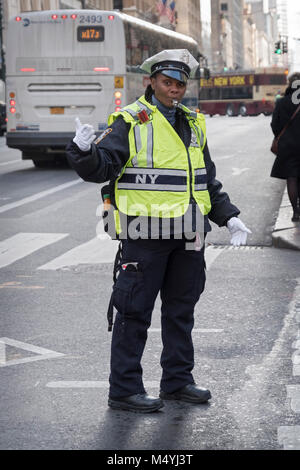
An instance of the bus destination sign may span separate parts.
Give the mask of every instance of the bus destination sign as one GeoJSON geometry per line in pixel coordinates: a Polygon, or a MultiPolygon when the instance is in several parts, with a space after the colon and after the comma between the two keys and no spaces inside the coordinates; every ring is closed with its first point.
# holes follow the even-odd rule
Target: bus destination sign
{"type": "Polygon", "coordinates": [[[250,86],[254,85],[254,75],[233,75],[231,76],[220,76],[212,77],[208,80],[204,79],[200,79],[200,86],[203,87],[214,87],[247,86],[251,85],[250,86]]]}
{"type": "Polygon", "coordinates": [[[104,27],[102,26],[79,26],[77,30],[77,38],[79,42],[103,42],[104,40],[104,27]]]}

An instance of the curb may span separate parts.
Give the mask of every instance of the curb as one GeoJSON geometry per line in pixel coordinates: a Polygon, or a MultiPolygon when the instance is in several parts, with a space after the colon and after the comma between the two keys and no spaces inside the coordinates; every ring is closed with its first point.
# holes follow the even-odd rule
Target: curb
{"type": "Polygon", "coordinates": [[[300,222],[292,222],[291,220],[293,213],[293,211],[287,195],[287,191],[285,188],[283,195],[276,222],[272,235],[273,246],[279,248],[283,248],[296,250],[300,250],[300,222]]]}

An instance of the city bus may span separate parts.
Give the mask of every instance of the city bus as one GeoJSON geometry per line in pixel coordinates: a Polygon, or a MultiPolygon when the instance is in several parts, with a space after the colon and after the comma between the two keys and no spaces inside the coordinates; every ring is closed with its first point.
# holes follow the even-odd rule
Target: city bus
{"type": "Polygon", "coordinates": [[[213,75],[207,80],[200,78],[199,103],[200,112],[212,116],[216,114],[222,115],[235,116],[239,115],[244,116],[255,116],[262,113],[268,115],[272,113],[274,108],[276,95],[283,93],[287,85],[287,70],[282,68],[277,68],[267,68],[257,69],[251,72],[244,72],[226,73],[213,75]]]}
{"type": "MultiPolygon", "coordinates": [[[[171,48],[178,49],[188,49],[197,60],[202,60],[197,42],[190,37],[116,11],[82,10],[67,10],[61,10],[24,13],[10,20],[8,27],[6,59],[7,63],[6,97],[7,107],[7,146],[22,150],[22,159],[32,159],[36,166],[43,166],[48,162],[60,158],[66,145],[75,133],[75,116],[79,117],[82,123],[88,123],[94,126],[97,136],[105,129],[108,116],[111,112],[117,111],[141,96],[149,82],[149,76],[138,68],[144,60],[162,50],[171,48]]],[[[195,109],[198,107],[199,78],[190,81],[183,104],[195,109]]]]}

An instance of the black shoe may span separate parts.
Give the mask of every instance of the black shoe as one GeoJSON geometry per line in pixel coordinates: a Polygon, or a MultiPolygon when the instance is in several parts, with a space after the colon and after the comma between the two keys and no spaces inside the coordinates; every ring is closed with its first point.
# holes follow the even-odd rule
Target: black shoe
{"type": "Polygon", "coordinates": [[[211,398],[211,394],[209,390],[201,388],[195,384],[189,384],[173,393],[168,393],[161,391],[159,396],[163,399],[168,400],[179,400],[191,403],[205,403],[211,398]]]}
{"type": "Polygon", "coordinates": [[[160,398],[156,398],[149,396],[146,393],[142,394],[135,394],[127,397],[115,398],[108,398],[108,404],[111,408],[116,409],[145,413],[152,412],[156,411],[164,406],[163,402],[160,398]]]}

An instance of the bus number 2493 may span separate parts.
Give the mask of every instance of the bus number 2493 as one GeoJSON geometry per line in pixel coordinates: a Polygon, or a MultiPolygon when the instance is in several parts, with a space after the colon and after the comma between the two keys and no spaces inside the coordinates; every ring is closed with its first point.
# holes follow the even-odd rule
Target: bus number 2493
{"type": "Polygon", "coordinates": [[[91,23],[93,24],[98,23],[102,23],[102,17],[101,15],[97,15],[85,16],[81,15],[83,16],[80,16],[80,23],[91,23]]]}

